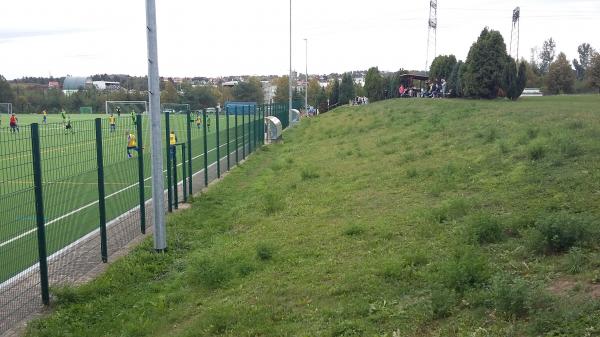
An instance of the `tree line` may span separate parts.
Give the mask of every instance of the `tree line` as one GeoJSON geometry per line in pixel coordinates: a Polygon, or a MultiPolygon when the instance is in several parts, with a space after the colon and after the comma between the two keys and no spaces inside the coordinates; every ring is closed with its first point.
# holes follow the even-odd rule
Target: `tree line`
{"type": "MultiPolygon", "coordinates": [[[[120,82],[121,86],[119,90],[98,90],[93,85],[68,94],[57,88],[49,88],[47,83],[51,80],[64,81],[64,79],[40,78],[29,77],[9,82],[0,74],[0,103],[13,103],[13,111],[17,113],[38,113],[45,110],[51,113],[57,113],[63,109],[69,112],[78,112],[81,107],[92,107],[93,112],[104,112],[106,101],[148,101],[147,77],[134,77],[123,75],[105,75],[93,75],[91,80],[120,82]]],[[[241,101],[263,102],[263,91],[261,82],[258,78],[252,77],[232,88],[221,85],[194,85],[190,82],[176,83],[171,79],[161,80],[161,103],[189,104],[193,110],[216,106],[225,102],[234,100],[241,101]]]]}

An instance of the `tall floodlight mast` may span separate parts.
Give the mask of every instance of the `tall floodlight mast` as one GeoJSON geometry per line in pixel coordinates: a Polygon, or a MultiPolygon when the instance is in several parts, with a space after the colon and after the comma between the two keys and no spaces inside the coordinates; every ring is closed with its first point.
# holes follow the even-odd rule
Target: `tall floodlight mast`
{"type": "Polygon", "coordinates": [[[430,0],[430,11],[428,25],[427,51],[425,70],[428,71],[429,67],[429,59],[430,51],[433,42],[433,51],[434,59],[437,54],[437,16],[438,0],[430,0]]]}
{"type": "Polygon", "coordinates": [[[511,40],[509,53],[517,62],[519,58],[519,50],[520,28],[520,7],[516,7],[513,11],[512,19],[511,40]],[[513,55],[513,51],[515,51],[516,55],[513,55]]]}

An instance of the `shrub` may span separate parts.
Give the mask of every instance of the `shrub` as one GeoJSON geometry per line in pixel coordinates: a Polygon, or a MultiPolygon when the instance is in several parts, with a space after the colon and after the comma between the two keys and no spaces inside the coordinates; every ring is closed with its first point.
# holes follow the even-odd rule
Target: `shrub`
{"type": "Polygon", "coordinates": [[[469,217],[467,220],[468,228],[472,239],[479,244],[486,244],[499,242],[503,240],[504,238],[503,228],[500,222],[494,216],[487,214],[480,213],[469,217]]]}
{"type": "Polygon", "coordinates": [[[259,243],[256,248],[257,257],[261,260],[264,261],[271,260],[273,255],[274,249],[272,246],[264,243],[259,243]]]}
{"type": "Polygon", "coordinates": [[[264,195],[264,197],[263,204],[266,215],[272,215],[277,213],[285,209],[285,203],[280,197],[276,195],[271,193],[268,193],[264,195]]]}
{"type": "Polygon", "coordinates": [[[433,219],[437,222],[441,223],[456,220],[466,215],[468,211],[469,207],[467,202],[463,199],[459,198],[460,199],[452,199],[447,201],[440,207],[432,210],[433,219]]]}
{"type": "Polygon", "coordinates": [[[485,284],[489,278],[489,271],[487,259],[478,251],[474,247],[468,246],[461,246],[456,251],[453,256],[442,264],[440,268],[440,282],[448,288],[453,289],[461,293],[470,288],[476,287],[485,284]]]}
{"type": "Polygon", "coordinates": [[[510,152],[510,149],[508,145],[504,142],[500,142],[498,146],[499,152],[502,154],[506,154],[510,152]]]}
{"type": "Polygon", "coordinates": [[[301,179],[304,181],[319,178],[319,174],[312,168],[308,168],[306,167],[302,169],[301,174],[301,179]]]}
{"type": "Polygon", "coordinates": [[[222,258],[214,256],[209,257],[203,256],[193,257],[190,262],[188,274],[192,282],[197,283],[208,288],[212,289],[221,287],[228,283],[234,276],[229,263],[222,258]]]}
{"type": "Polygon", "coordinates": [[[493,143],[498,137],[498,133],[496,129],[492,127],[485,133],[483,138],[485,143],[493,143]]]}
{"type": "Polygon", "coordinates": [[[353,225],[348,227],[344,230],[343,234],[347,236],[356,236],[360,235],[364,233],[364,228],[358,225],[353,225]]]}
{"type": "Polygon", "coordinates": [[[455,306],[457,301],[457,297],[455,291],[451,289],[443,288],[435,289],[431,292],[431,298],[432,314],[435,319],[439,319],[449,317],[452,313],[452,311],[455,306]]]}
{"type": "Polygon", "coordinates": [[[507,318],[519,318],[525,316],[529,312],[528,304],[530,293],[530,285],[523,279],[513,275],[504,274],[494,277],[491,286],[491,297],[494,309],[507,318]]]}
{"type": "Polygon", "coordinates": [[[531,146],[530,146],[528,150],[528,155],[531,160],[536,161],[543,159],[545,156],[545,149],[543,145],[541,144],[535,144],[531,146]]]}
{"type": "Polygon", "coordinates": [[[587,262],[587,258],[582,249],[578,247],[572,247],[569,251],[566,262],[566,270],[571,274],[577,274],[582,272],[587,262]]]}
{"type": "Polygon", "coordinates": [[[418,176],[418,172],[416,168],[411,168],[407,170],[407,177],[412,179],[418,176]]]}
{"type": "Polygon", "coordinates": [[[534,128],[528,128],[526,132],[527,138],[532,139],[538,138],[537,137],[539,133],[539,130],[534,128]]]}
{"type": "Polygon", "coordinates": [[[545,253],[560,253],[566,251],[573,246],[591,239],[591,221],[587,216],[574,215],[563,212],[561,213],[552,214],[536,220],[535,227],[541,235],[537,238],[543,241],[540,244],[545,253]]]}
{"type": "Polygon", "coordinates": [[[569,137],[562,137],[557,140],[557,146],[561,154],[566,158],[572,158],[581,155],[583,151],[580,146],[576,141],[569,137]]]}

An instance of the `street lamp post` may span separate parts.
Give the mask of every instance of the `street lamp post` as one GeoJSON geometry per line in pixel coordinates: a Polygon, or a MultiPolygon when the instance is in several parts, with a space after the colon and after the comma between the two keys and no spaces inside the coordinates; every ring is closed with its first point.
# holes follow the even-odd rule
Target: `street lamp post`
{"type": "Polygon", "coordinates": [[[288,114],[289,114],[288,118],[289,124],[291,127],[292,119],[292,0],[290,0],[290,6],[289,4],[290,12],[289,22],[290,28],[290,33],[289,46],[290,52],[289,56],[290,60],[289,65],[289,109],[288,114]]]}
{"type": "MultiPolygon", "coordinates": [[[[306,70],[305,74],[306,76],[305,81],[306,79],[305,92],[305,109],[308,110],[308,87],[309,83],[308,76],[308,68],[307,64],[308,60],[308,54],[307,49],[308,51],[307,42],[307,38],[304,39],[305,43],[305,58],[306,70]]],[[[304,111],[307,112],[309,111],[304,111]]]]}

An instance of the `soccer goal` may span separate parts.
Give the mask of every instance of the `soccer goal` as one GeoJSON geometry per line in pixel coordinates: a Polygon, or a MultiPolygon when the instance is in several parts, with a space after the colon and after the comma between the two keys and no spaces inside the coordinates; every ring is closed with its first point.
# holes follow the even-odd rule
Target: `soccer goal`
{"type": "Polygon", "coordinates": [[[84,106],[86,107],[80,107],[80,114],[92,114],[93,112],[93,108],[89,106],[84,106]]]}
{"type": "Polygon", "coordinates": [[[12,114],[13,110],[12,107],[12,103],[0,103],[0,114],[12,114]]]}
{"type": "Polygon", "coordinates": [[[190,104],[184,104],[168,103],[164,103],[162,104],[161,105],[161,113],[165,113],[167,112],[171,114],[187,114],[188,111],[192,111],[190,109],[190,104]]]}
{"type": "Polygon", "coordinates": [[[118,114],[116,115],[122,114],[126,115],[131,113],[132,111],[137,114],[145,114],[149,111],[148,108],[148,102],[144,101],[106,101],[106,108],[105,110],[106,114],[118,114]]]}

